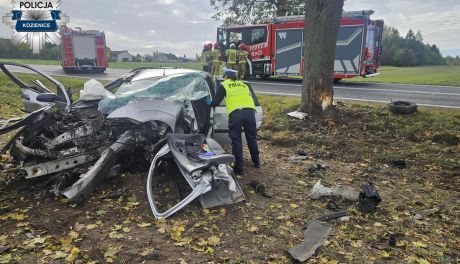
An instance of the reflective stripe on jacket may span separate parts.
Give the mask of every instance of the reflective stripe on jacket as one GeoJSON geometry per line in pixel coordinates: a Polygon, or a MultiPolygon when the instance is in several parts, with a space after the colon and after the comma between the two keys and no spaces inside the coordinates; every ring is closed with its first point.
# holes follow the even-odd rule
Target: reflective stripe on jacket
{"type": "Polygon", "coordinates": [[[246,58],[248,57],[249,53],[247,51],[243,50],[239,50],[238,53],[238,63],[241,64],[245,64],[247,63],[246,58]]]}
{"type": "Polygon", "coordinates": [[[209,63],[211,56],[211,52],[210,50],[206,50],[202,52],[201,57],[201,64],[203,65],[207,65],[209,63]]]}
{"type": "Polygon", "coordinates": [[[250,90],[248,86],[244,83],[240,81],[227,79],[222,84],[226,92],[225,100],[226,106],[227,115],[230,115],[230,113],[237,109],[241,109],[248,108],[256,110],[255,104],[250,90]]]}
{"type": "Polygon", "coordinates": [[[211,51],[211,56],[212,62],[220,62],[220,51],[219,49],[215,49],[211,51]]]}
{"type": "Polygon", "coordinates": [[[237,55],[238,51],[235,49],[227,49],[225,53],[226,53],[227,59],[227,64],[236,64],[237,62],[237,55]]]}

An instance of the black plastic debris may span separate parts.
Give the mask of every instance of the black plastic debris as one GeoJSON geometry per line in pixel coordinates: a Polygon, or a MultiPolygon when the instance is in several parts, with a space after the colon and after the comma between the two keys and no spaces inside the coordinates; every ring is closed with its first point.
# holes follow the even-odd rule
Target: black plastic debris
{"type": "Polygon", "coordinates": [[[330,167],[329,165],[325,164],[313,164],[313,166],[312,164],[308,170],[308,174],[309,172],[310,174],[318,171],[324,171],[330,167]]]}
{"type": "Polygon", "coordinates": [[[348,214],[346,210],[341,210],[343,211],[340,211],[332,213],[325,215],[320,216],[316,218],[317,221],[321,221],[325,222],[326,221],[338,219],[342,217],[348,216],[348,214]]]}
{"type": "Polygon", "coordinates": [[[261,194],[265,197],[269,198],[273,198],[273,194],[271,192],[267,191],[264,185],[263,185],[259,182],[255,180],[254,180],[252,181],[251,181],[250,185],[254,190],[256,193],[260,193],[261,194]]]}
{"type": "Polygon", "coordinates": [[[308,152],[306,150],[302,149],[298,149],[296,153],[299,155],[304,156],[308,156],[308,152]]]}
{"type": "Polygon", "coordinates": [[[390,234],[388,244],[393,247],[395,247],[397,243],[397,238],[395,234],[390,234]]]}
{"type": "Polygon", "coordinates": [[[372,184],[373,183],[370,183],[362,186],[362,190],[359,194],[359,200],[358,198],[359,205],[358,207],[360,211],[364,212],[365,213],[371,213],[375,211],[378,205],[382,200],[377,191],[372,184]]]}
{"type": "Polygon", "coordinates": [[[406,162],[403,160],[394,160],[392,163],[393,167],[400,169],[404,169],[408,166],[406,166],[406,162]]]}

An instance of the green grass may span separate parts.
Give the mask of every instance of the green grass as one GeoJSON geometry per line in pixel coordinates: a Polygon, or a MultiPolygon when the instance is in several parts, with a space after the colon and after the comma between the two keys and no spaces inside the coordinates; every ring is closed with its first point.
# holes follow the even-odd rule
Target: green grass
{"type": "MultiPolygon", "coordinates": [[[[0,119],[8,118],[23,114],[20,109],[22,108],[21,96],[22,94],[20,88],[14,83],[2,72],[0,72],[0,119]]],[[[67,88],[71,88],[73,93],[72,99],[74,100],[78,99],[79,95],[79,91],[82,89],[84,84],[88,79],[82,78],[76,78],[60,77],[54,77],[63,84],[67,88]]],[[[17,73],[16,72],[16,76],[22,80],[28,82],[28,80],[39,80],[52,91],[56,92],[54,88],[46,79],[42,78],[36,78],[39,76],[35,74],[17,73]]],[[[109,81],[100,81],[105,84],[109,81]]]]}
{"type": "MultiPolygon", "coordinates": [[[[202,67],[199,62],[188,62],[178,63],[156,62],[109,62],[109,68],[131,69],[141,67],[177,67],[191,69],[200,70],[202,67]]],[[[0,61],[4,61],[20,63],[25,64],[48,65],[61,65],[59,60],[44,60],[22,59],[1,59],[0,57],[0,61]]]]}
{"type": "Polygon", "coordinates": [[[380,76],[369,78],[363,78],[359,77],[348,79],[344,79],[341,81],[360,82],[374,82],[389,83],[414,84],[456,86],[460,86],[460,66],[448,65],[450,66],[432,66],[410,67],[396,67],[384,66],[380,67],[380,76]]]}
{"type": "MultiPolygon", "coordinates": [[[[357,77],[349,79],[343,79],[342,82],[370,82],[389,83],[414,84],[456,86],[460,87],[460,66],[448,65],[450,66],[431,66],[409,67],[400,67],[382,66],[379,68],[381,75],[376,77],[368,78],[357,77]]],[[[150,63],[138,62],[110,62],[108,67],[112,68],[131,69],[139,67],[177,67],[200,70],[201,66],[199,62],[173,63],[166,63],[154,62],[150,63]]],[[[8,61],[29,64],[56,65],[60,65],[60,61],[56,60],[38,60],[16,59],[0,59],[0,61],[8,61]]],[[[295,79],[299,77],[291,77],[295,79]]]]}
{"type": "Polygon", "coordinates": [[[419,107],[419,111],[411,115],[395,115],[390,113],[383,104],[367,103],[347,103],[343,106],[338,106],[338,112],[336,118],[331,122],[313,118],[308,120],[299,120],[288,117],[287,113],[298,108],[301,99],[295,97],[288,97],[260,95],[259,100],[264,110],[264,118],[262,128],[259,133],[262,138],[269,140],[277,146],[310,144],[312,149],[321,149],[338,152],[344,157],[346,161],[355,162],[366,158],[377,163],[388,163],[394,160],[401,159],[424,166],[436,166],[448,169],[454,169],[460,167],[460,156],[457,143],[460,138],[460,111],[456,109],[444,109],[424,107],[419,107]],[[330,134],[324,134],[325,130],[333,132],[330,134]]]}

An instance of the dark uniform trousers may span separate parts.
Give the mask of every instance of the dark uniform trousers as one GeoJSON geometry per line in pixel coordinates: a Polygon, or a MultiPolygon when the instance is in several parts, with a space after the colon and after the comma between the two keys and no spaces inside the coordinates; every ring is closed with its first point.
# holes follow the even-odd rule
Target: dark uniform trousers
{"type": "Polygon", "coordinates": [[[235,172],[240,174],[243,170],[243,150],[241,134],[242,132],[242,128],[244,128],[245,135],[247,140],[247,144],[251,155],[252,163],[259,165],[259,153],[256,136],[257,132],[255,114],[255,109],[245,108],[243,109],[238,109],[231,112],[229,116],[229,135],[231,139],[232,143],[232,151],[235,158],[235,172]]]}

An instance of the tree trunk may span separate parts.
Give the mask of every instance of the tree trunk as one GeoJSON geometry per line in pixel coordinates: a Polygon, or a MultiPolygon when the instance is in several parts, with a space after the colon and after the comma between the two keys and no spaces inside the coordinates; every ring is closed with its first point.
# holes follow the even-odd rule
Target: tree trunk
{"type": "Polygon", "coordinates": [[[332,107],[333,99],[333,85],[334,63],[337,36],[344,0],[306,0],[306,4],[304,38],[304,71],[302,87],[301,106],[301,111],[311,114],[316,115],[328,110],[332,107]]]}

